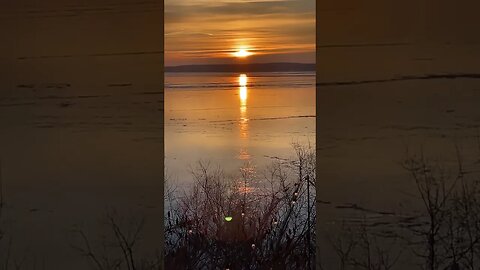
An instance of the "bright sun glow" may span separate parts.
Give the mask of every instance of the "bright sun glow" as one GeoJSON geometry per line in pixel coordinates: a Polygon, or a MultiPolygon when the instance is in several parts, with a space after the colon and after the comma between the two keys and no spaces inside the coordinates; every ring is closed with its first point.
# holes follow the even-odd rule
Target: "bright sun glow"
{"type": "Polygon", "coordinates": [[[246,103],[247,97],[247,88],[245,87],[240,87],[240,91],[239,96],[240,94],[240,100],[244,103],[246,103]]]}
{"type": "Polygon", "coordinates": [[[239,94],[240,96],[240,101],[242,102],[242,106],[244,106],[246,105],[247,95],[247,86],[248,78],[246,74],[241,74],[238,79],[239,80],[240,90],[239,94]]]}
{"type": "Polygon", "coordinates": [[[240,58],[246,57],[252,54],[252,53],[248,51],[245,49],[241,49],[236,52],[232,54],[236,57],[242,57],[240,58]]]}
{"type": "Polygon", "coordinates": [[[241,86],[245,86],[247,85],[247,81],[248,79],[246,75],[247,74],[241,74],[239,77],[239,85],[241,86]]]}

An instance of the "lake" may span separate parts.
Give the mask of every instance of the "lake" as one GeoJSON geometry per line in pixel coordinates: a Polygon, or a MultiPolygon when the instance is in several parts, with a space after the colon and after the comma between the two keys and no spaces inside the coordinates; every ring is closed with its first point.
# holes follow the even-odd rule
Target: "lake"
{"type": "Polygon", "coordinates": [[[302,265],[299,269],[306,269],[313,260],[314,245],[311,237],[314,226],[314,191],[308,180],[315,178],[315,135],[316,129],[315,72],[258,72],[226,73],[167,73],[165,83],[165,164],[168,179],[165,206],[166,217],[165,226],[166,249],[165,262],[167,269],[181,268],[202,269],[257,269],[270,268],[277,269],[302,265]],[[302,255],[293,255],[293,248],[302,255]],[[196,254],[206,254],[199,260],[196,254]],[[298,145],[306,146],[299,150],[298,145]]]}
{"type": "Polygon", "coordinates": [[[208,161],[219,166],[229,173],[236,172],[246,162],[250,162],[258,168],[262,168],[273,161],[274,157],[288,158],[293,155],[292,142],[315,143],[315,72],[295,72],[259,73],[165,73],[165,165],[169,175],[180,185],[187,188],[192,179],[189,170],[198,160],[208,161]]]}

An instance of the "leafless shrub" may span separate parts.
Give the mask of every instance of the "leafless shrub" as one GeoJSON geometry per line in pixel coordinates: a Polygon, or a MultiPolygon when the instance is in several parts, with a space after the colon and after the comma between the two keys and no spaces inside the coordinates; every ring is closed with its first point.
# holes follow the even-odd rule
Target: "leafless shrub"
{"type": "Polygon", "coordinates": [[[134,217],[126,219],[118,215],[116,211],[112,210],[107,212],[104,218],[104,225],[107,232],[94,241],[92,241],[86,232],[81,227],[76,227],[71,231],[74,237],[71,246],[87,259],[93,269],[102,270],[149,270],[162,269],[162,267],[159,255],[148,258],[143,258],[139,256],[137,248],[144,226],[146,220],[142,217],[134,217]]]}
{"type": "Polygon", "coordinates": [[[457,164],[456,168],[449,170],[447,165],[427,160],[423,155],[413,156],[405,161],[404,166],[410,173],[415,182],[417,190],[423,204],[425,226],[410,228],[414,235],[413,240],[416,236],[423,240],[417,242],[415,253],[425,261],[424,268],[429,270],[446,269],[477,269],[480,257],[480,226],[479,181],[476,168],[477,163],[466,164],[462,157],[458,145],[455,149],[457,164]]]}
{"type": "Polygon", "coordinates": [[[252,164],[244,164],[238,177],[229,177],[220,169],[204,162],[199,162],[192,173],[195,180],[189,192],[175,198],[175,203],[178,207],[166,211],[165,223],[166,247],[166,269],[285,269],[313,269],[314,253],[312,246],[315,237],[313,233],[315,221],[314,204],[314,189],[310,187],[315,180],[314,152],[313,148],[303,148],[299,145],[295,145],[296,159],[274,162],[261,176],[257,176],[252,164]]]}
{"type": "Polygon", "coordinates": [[[401,249],[398,248],[398,239],[394,237],[387,238],[381,235],[368,225],[365,219],[359,224],[347,224],[344,220],[340,226],[338,232],[328,237],[330,244],[338,258],[339,265],[338,269],[344,270],[351,269],[380,270],[389,270],[395,267],[402,253],[401,249]]]}

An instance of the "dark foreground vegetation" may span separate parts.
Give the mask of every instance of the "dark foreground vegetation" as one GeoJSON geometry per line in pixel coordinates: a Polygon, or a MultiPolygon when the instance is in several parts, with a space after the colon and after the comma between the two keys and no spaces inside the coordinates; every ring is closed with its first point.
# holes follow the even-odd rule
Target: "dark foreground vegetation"
{"type": "MultiPolygon", "coordinates": [[[[237,175],[228,175],[219,168],[205,162],[199,162],[192,172],[195,180],[188,190],[181,191],[170,185],[166,185],[164,222],[165,226],[165,252],[143,252],[140,241],[147,236],[143,228],[147,221],[144,217],[132,215],[129,219],[113,210],[107,211],[96,234],[89,233],[80,227],[73,227],[68,243],[79,255],[84,257],[91,269],[105,270],[207,269],[349,269],[384,270],[405,269],[415,269],[438,270],[472,270],[480,268],[480,162],[479,155],[465,159],[460,150],[456,151],[456,165],[429,159],[422,153],[408,155],[401,164],[409,174],[419,208],[410,216],[395,217],[392,213],[384,213],[394,222],[372,224],[366,219],[353,225],[346,222],[339,222],[334,232],[329,231],[319,253],[315,253],[316,241],[315,224],[317,219],[315,208],[315,151],[313,147],[294,144],[295,157],[290,159],[277,159],[266,169],[259,171],[250,164],[245,164],[237,175]],[[322,256],[327,248],[332,253],[335,265],[324,266],[322,256]]],[[[0,269],[50,269],[39,261],[33,262],[30,255],[17,248],[4,226],[6,203],[4,197],[0,197],[0,269]]]]}
{"type": "Polygon", "coordinates": [[[242,167],[239,175],[228,176],[220,169],[200,161],[193,171],[195,181],[190,190],[182,193],[171,190],[166,196],[165,236],[166,240],[165,253],[165,269],[314,269],[315,258],[315,148],[294,144],[295,158],[288,160],[278,160],[262,172],[256,172],[249,163],[242,167]]]}
{"type": "MultiPolygon", "coordinates": [[[[417,154],[409,154],[402,164],[404,168],[410,175],[410,180],[415,187],[416,193],[413,199],[421,207],[408,216],[397,216],[393,213],[384,213],[390,217],[390,222],[383,222],[369,223],[366,219],[358,224],[340,223],[335,233],[326,236],[329,242],[328,246],[335,254],[337,263],[333,269],[356,269],[379,270],[402,269],[449,270],[469,270],[480,269],[480,147],[476,156],[465,159],[458,147],[456,147],[455,165],[428,158],[421,152],[417,154]]],[[[319,259],[316,266],[321,269],[330,269],[322,266],[319,259]]]]}

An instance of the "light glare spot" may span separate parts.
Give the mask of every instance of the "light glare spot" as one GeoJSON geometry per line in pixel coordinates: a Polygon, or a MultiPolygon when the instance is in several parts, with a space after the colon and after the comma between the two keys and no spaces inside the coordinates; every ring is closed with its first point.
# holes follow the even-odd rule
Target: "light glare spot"
{"type": "Polygon", "coordinates": [[[243,86],[247,86],[248,78],[246,74],[241,74],[239,77],[239,85],[243,87],[243,86]]]}

